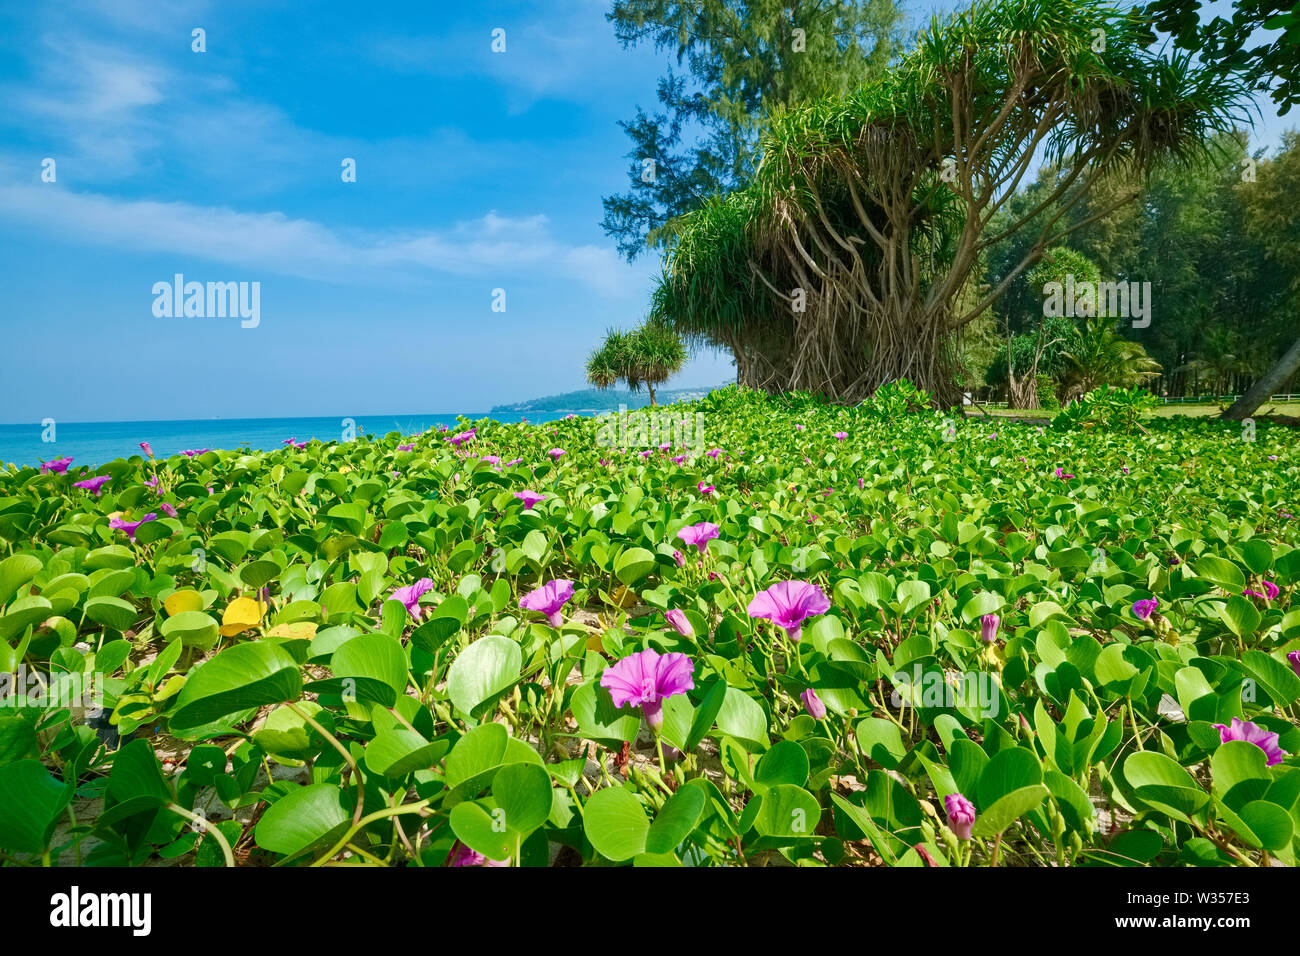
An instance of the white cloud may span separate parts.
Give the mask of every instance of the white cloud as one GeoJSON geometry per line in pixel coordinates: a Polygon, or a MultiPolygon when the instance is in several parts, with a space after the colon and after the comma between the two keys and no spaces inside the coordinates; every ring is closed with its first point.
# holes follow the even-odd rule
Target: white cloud
{"type": "Polygon", "coordinates": [[[638,291],[642,275],[619,260],[612,249],[588,245],[570,246],[552,236],[546,216],[510,217],[493,212],[443,231],[340,230],[308,219],[291,218],[280,212],[254,213],[187,203],[124,199],[72,191],[49,184],[0,186],[0,221],[7,220],[76,241],[148,252],[172,252],[245,268],[330,281],[376,281],[398,272],[418,277],[430,273],[484,276],[500,282],[525,273],[572,279],[610,297],[638,291]]]}

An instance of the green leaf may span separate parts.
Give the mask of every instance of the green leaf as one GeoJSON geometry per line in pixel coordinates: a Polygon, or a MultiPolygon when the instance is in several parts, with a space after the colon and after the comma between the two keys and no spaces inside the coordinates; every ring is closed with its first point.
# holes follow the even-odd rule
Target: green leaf
{"type": "Polygon", "coordinates": [[[1048,787],[1040,783],[1013,790],[1001,796],[977,816],[972,832],[973,837],[984,838],[992,837],[1002,832],[1024,814],[1038,806],[1049,793],[1048,787]]]}
{"type": "Polygon", "coordinates": [[[296,699],[302,693],[302,682],[297,663],[288,653],[277,645],[259,642],[240,644],[227,648],[191,671],[187,682],[169,716],[170,730],[179,736],[242,710],[296,699]]]}
{"type": "Polygon", "coordinates": [[[71,800],[74,789],[56,780],[38,760],[20,760],[0,767],[0,805],[5,809],[0,815],[0,847],[9,852],[42,853],[47,849],[54,827],[71,800]]]}
{"type": "Polygon", "coordinates": [[[516,683],[522,666],[522,652],[518,643],[509,638],[497,635],[487,635],[474,642],[452,662],[447,679],[447,690],[453,704],[463,713],[479,716],[476,710],[516,683]]]}
{"type": "Polygon", "coordinates": [[[269,807],[262,816],[255,828],[255,839],[259,846],[269,851],[291,857],[314,847],[330,845],[341,836],[350,822],[351,812],[343,801],[344,793],[335,784],[317,783],[292,790],[269,807]]]}
{"type": "Polygon", "coordinates": [[[706,803],[705,790],[692,786],[683,786],[664,805],[651,825],[646,838],[646,852],[653,854],[671,854],[682,841],[694,830],[706,803]]]}
{"type": "Polygon", "coordinates": [[[584,832],[594,848],[603,856],[615,862],[626,861],[646,851],[650,823],[641,804],[631,791],[621,786],[598,789],[586,802],[583,818],[584,832]]]}

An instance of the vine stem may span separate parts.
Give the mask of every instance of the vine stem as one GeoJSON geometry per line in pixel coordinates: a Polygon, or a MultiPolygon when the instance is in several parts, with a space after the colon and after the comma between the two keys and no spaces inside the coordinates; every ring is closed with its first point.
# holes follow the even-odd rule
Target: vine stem
{"type": "Polygon", "coordinates": [[[218,828],[212,825],[203,817],[173,803],[167,805],[167,809],[187,819],[201,827],[216,840],[222,852],[226,866],[231,868],[235,867],[235,863],[230,845],[218,828]]]}
{"type": "Polygon", "coordinates": [[[358,764],[344,745],[309,714],[291,702],[286,702],[286,706],[328,740],[344,759],[351,769],[357,790],[356,803],[353,818],[354,829],[364,813],[364,785],[358,764]]]}
{"type": "Polygon", "coordinates": [[[431,804],[432,799],[426,799],[416,803],[382,809],[365,816],[353,823],[347,832],[343,834],[330,850],[317,859],[312,865],[313,868],[325,865],[341,850],[348,844],[359,830],[373,822],[392,816],[421,812],[431,804]]]}

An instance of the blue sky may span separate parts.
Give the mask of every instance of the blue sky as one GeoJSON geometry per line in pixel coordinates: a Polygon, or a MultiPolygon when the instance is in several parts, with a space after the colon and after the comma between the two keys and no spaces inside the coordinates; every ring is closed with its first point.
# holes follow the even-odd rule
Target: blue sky
{"type": "MultiPolygon", "coordinates": [[[[0,383],[0,422],[74,421],[480,411],[494,404],[582,388],[584,358],[609,325],[630,326],[642,317],[658,264],[650,255],[628,266],[600,228],[602,196],[626,188],[628,142],[616,123],[652,101],[667,55],[620,48],[604,15],[609,0],[352,3],[321,0],[309,4],[244,0],[69,0],[56,4],[5,4],[0,14],[0,286],[5,357],[0,383]],[[256,329],[241,328],[238,318],[155,318],[152,287],[179,272],[188,280],[261,282],[261,321],[256,329]],[[343,158],[356,159],[357,182],[341,182],[343,158]],[[492,29],[506,30],[506,53],[491,52],[492,29]],[[206,30],[206,53],[190,50],[194,27],[206,30]],[[55,159],[56,182],[41,181],[44,158],[55,159]],[[506,312],[492,312],[492,291],[506,292],[506,312]]],[[[709,353],[696,356],[671,386],[713,385],[733,376],[729,358],[709,353]]],[[[1274,144],[1284,124],[1264,105],[1263,143],[1274,144]]],[[[911,3],[913,28],[934,9],[955,4],[911,3]]]]}

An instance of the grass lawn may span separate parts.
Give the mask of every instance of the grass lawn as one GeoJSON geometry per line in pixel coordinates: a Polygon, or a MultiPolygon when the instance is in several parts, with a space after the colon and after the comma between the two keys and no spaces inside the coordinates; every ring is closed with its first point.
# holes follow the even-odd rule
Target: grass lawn
{"type": "MultiPolygon", "coordinates": [[[[1158,407],[1152,412],[1155,417],[1207,417],[1218,416],[1225,406],[1207,404],[1172,404],[1158,407]]],[[[1276,414],[1291,416],[1300,416],[1300,402],[1267,403],[1257,412],[1257,416],[1276,414]]],[[[986,413],[1000,417],[1013,417],[1026,416],[1048,417],[1056,413],[1040,409],[1025,410],[1001,408],[989,408],[986,413]]],[[[984,413],[978,408],[971,408],[971,413],[977,415],[984,413]]]]}

